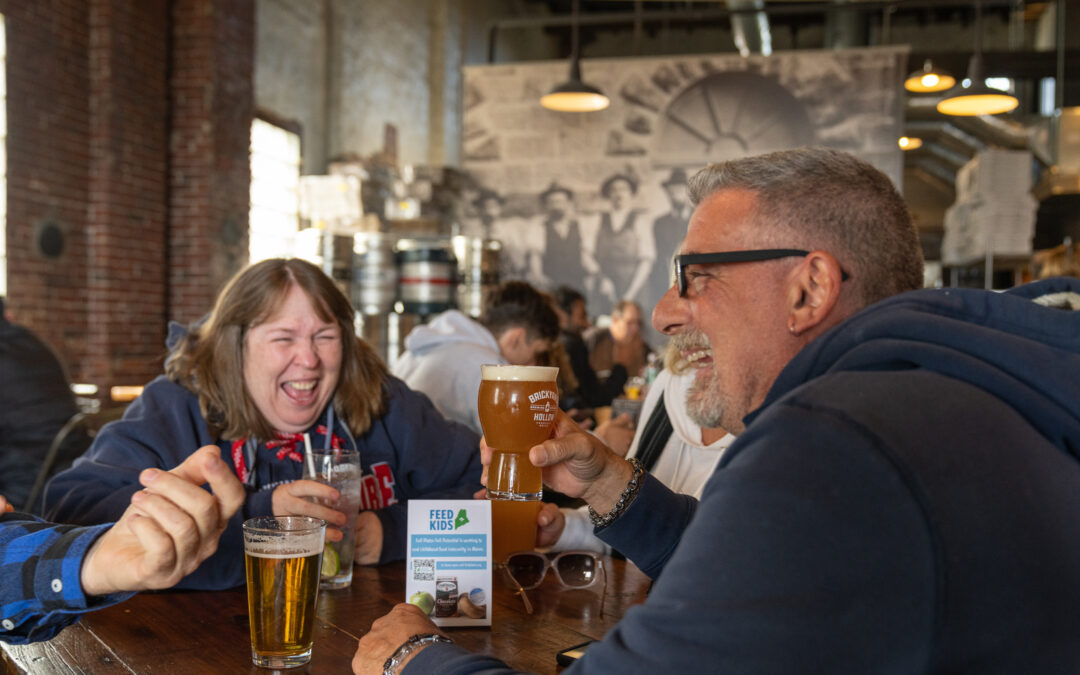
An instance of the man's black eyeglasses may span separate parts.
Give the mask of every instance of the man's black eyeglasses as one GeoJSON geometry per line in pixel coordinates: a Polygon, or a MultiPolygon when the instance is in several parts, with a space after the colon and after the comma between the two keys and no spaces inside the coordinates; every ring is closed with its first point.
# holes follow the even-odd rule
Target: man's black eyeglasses
{"type": "MultiPolygon", "coordinates": [[[[802,257],[808,255],[809,251],[798,249],[759,249],[709,253],[675,255],[674,260],[674,271],[675,283],[680,297],[685,297],[687,286],[687,280],[684,270],[687,265],[700,264],[715,264],[762,261],[790,257],[802,257]]],[[[849,277],[846,271],[841,270],[842,274],[842,281],[846,281],[849,277]]]]}

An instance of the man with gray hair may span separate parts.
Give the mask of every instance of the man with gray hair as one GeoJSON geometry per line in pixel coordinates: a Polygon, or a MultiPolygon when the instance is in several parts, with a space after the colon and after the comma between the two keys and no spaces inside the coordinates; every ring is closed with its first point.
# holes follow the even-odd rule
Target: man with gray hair
{"type": "MultiPolygon", "coordinates": [[[[598,535],[656,580],[647,600],[628,614],[568,672],[880,672],[1080,673],[1080,457],[1080,313],[1042,306],[1039,296],[1080,291],[1077,279],[1051,279],[1001,293],[969,289],[921,290],[921,258],[916,233],[899,194],[884,175],[862,160],[834,150],[804,148],[726,162],[701,171],[689,183],[695,211],[674,270],[675,281],[653,313],[654,327],[688,345],[683,357],[697,367],[697,402],[710,419],[738,434],[697,500],[676,494],[561,416],[553,438],[531,449],[529,459],[544,470],[544,484],[589,503],[598,535]]],[[[412,635],[436,631],[417,609],[398,606],[363,638],[353,666],[359,668],[412,635]]],[[[412,653],[405,673],[500,672],[489,659],[438,643],[412,653]]]]}

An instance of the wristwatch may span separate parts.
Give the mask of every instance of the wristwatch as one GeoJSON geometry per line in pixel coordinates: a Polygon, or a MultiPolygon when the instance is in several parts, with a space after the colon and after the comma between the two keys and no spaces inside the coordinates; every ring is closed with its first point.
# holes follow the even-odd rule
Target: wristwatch
{"type": "Polygon", "coordinates": [[[452,640],[443,635],[434,633],[418,634],[412,636],[401,645],[397,649],[384,663],[383,675],[397,675],[397,670],[402,664],[412,653],[429,644],[438,642],[452,644],[452,640]]]}

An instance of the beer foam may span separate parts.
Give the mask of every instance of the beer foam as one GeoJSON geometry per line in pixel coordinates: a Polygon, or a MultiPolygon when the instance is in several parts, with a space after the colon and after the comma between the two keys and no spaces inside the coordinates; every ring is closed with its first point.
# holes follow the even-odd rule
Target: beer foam
{"type": "Polygon", "coordinates": [[[245,550],[246,554],[254,558],[275,559],[291,559],[310,556],[318,554],[322,552],[323,548],[321,545],[319,548],[309,551],[265,551],[245,550]]]}
{"type": "Polygon", "coordinates": [[[322,520],[306,517],[261,517],[246,521],[243,528],[244,548],[246,553],[254,557],[267,558],[291,558],[318,554],[324,549],[325,525],[322,520]],[[285,526],[282,530],[275,526],[266,527],[276,521],[285,526]]]}
{"type": "Polygon", "coordinates": [[[324,549],[324,533],[320,531],[315,533],[284,539],[277,537],[272,537],[250,532],[245,532],[245,552],[253,557],[268,558],[293,558],[318,554],[324,549]]]}
{"type": "Polygon", "coordinates": [[[522,381],[545,382],[555,382],[559,367],[502,365],[482,365],[482,379],[490,381],[522,381]]]}

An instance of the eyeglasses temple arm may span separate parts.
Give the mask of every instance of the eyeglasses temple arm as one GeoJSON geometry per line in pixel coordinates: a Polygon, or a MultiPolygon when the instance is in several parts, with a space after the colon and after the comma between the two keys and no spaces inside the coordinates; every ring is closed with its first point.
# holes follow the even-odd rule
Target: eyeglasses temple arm
{"type": "Polygon", "coordinates": [[[516,593],[519,594],[522,599],[523,603],[528,614],[533,614],[533,608],[525,590],[509,570],[507,567],[504,567],[504,572],[516,588],[516,593]]]}
{"type": "Polygon", "coordinates": [[[602,572],[604,576],[604,582],[601,595],[601,599],[600,614],[602,619],[604,615],[605,606],[608,587],[608,575],[606,565],[604,565],[602,560],[597,559],[602,572]]]}
{"type": "Polygon", "coordinates": [[[519,583],[517,592],[521,597],[526,610],[528,614],[533,614],[533,608],[531,603],[524,588],[522,588],[519,583]]]}

